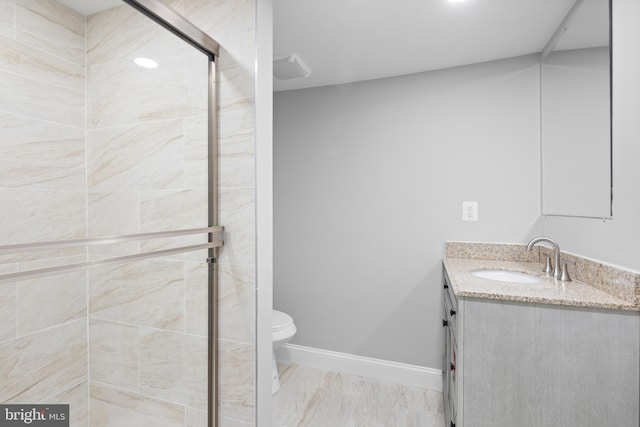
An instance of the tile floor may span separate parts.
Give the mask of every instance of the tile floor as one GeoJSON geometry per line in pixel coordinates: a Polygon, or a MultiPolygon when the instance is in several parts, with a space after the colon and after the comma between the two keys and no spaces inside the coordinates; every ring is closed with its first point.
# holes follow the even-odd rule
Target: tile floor
{"type": "Polygon", "coordinates": [[[444,427],[444,416],[442,394],[438,392],[395,384],[372,379],[293,364],[287,365],[279,364],[281,387],[273,399],[274,427],[444,427]]]}

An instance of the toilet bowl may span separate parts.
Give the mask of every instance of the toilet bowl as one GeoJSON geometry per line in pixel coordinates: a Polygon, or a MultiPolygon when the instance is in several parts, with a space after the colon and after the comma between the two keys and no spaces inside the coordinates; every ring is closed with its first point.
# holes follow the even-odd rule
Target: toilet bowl
{"type": "Polygon", "coordinates": [[[272,393],[274,394],[279,390],[280,385],[275,354],[275,350],[279,348],[290,340],[297,331],[292,318],[287,314],[273,309],[272,320],[272,341],[273,345],[272,362],[272,393]]]}

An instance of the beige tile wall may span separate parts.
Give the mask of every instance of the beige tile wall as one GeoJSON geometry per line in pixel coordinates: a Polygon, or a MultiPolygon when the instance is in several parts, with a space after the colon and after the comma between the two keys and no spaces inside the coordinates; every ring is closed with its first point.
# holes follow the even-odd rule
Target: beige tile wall
{"type": "MultiPolygon", "coordinates": [[[[6,243],[63,239],[206,226],[207,122],[206,57],[124,5],[85,18],[52,0],[0,0],[0,92],[7,95],[0,98],[0,206],[0,239],[6,243]],[[130,61],[137,56],[154,57],[161,65],[157,70],[141,70],[130,61]]],[[[72,426],[206,426],[206,266],[203,253],[91,269],[86,273],[72,273],[42,280],[0,284],[0,401],[46,401],[72,404],[72,426]]],[[[255,424],[255,274],[254,91],[255,5],[253,0],[163,0],[222,44],[218,65],[220,86],[220,224],[226,226],[227,244],[220,255],[220,414],[223,425],[246,426],[255,424]]],[[[90,248],[88,255],[95,257],[171,247],[177,243],[162,240],[90,248]]],[[[0,274],[34,267],[37,257],[1,256],[0,274]]],[[[67,250],[39,254],[65,262],[87,259],[83,251],[67,250]]],[[[178,244],[191,243],[198,239],[185,238],[178,244]]]]}
{"type": "MultiPolygon", "coordinates": [[[[86,237],[85,117],[84,16],[49,0],[0,0],[0,149],[0,241],[5,244],[86,237]]],[[[88,365],[86,299],[86,272],[71,272],[47,278],[0,284],[0,402],[21,403],[70,403],[73,427],[87,426],[88,391],[87,387],[88,365]]],[[[30,256],[4,254],[0,259],[0,274],[70,262],[86,260],[83,250],[44,251],[30,256]]]]}
{"type": "Polygon", "coordinates": [[[220,302],[219,321],[220,325],[219,356],[219,411],[221,426],[242,426],[255,425],[255,254],[255,146],[254,97],[255,75],[255,0],[184,0],[184,15],[221,44],[221,51],[218,63],[220,87],[219,97],[220,191],[220,223],[226,229],[225,246],[220,253],[220,302]]]}
{"type": "Polygon", "coordinates": [[[15,9],[15,0],[0,0],[0,36],[4,37],[15,38],[15,27],[14,23],[15,9]]]}
{"type": "Polygon", "coordinates": [[[59,394],[62,390],[67,390],[87,380],[87,366],[86,319],[79,319],[74,321],[56,326],[0,343],[0,376],[2,383],[0,390],[0,401],[11,403],[36,403],[40,402],[57,403],[48,399],[59,394]]]}
{"type": "MultiPolygon", "coordinates": [[[[207,94],[208,60],[204,55],[125,5],[87,17],[87,123],[88,131],[87,168],[89,224],[90,235],[136,233],[202,227],[207,226],[207,94]],[[155,60],[160,65],[155,69],[142,69],[132,62],[138,55],[155,60]]],[[[90,426],[144,425],[183,426],[198,419],[197,415],[207,411],[207,280],[206,251],[158,259],[91,268],[89,273],[90,359],[90,426]]],[[[201,236],[176,239],[157,239],[140,242],[139,249],[144,252],[203,242],[201,236]]],[[[134,252],[137,248],[129,244],[92,251],[96,256],[121,250],[134,252]]]]}
{"type": "Polygon", "coordinates": [[[85,64],[85,17],[54,0],[15,0],[15,34],[17,40],[33,46],[40,46],[47,51],[81,65],[85,64]]]}
{"type": "Polygon", "coordinates": [[[130,426],[151,427],[155,426],[170,427],[183,427],[185,423],[185,406],[145,398],[139,394],[95,383],[90,386],[91,402],[91,424],[98,426],[130,426]]]}

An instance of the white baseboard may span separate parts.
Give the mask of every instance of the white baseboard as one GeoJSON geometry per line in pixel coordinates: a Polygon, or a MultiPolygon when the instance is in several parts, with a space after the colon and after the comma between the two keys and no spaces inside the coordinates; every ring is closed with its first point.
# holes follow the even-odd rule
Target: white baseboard
{"type": "Polygon", "coordinates": [[[357,375],[414,387],[419,387],[440,392],[442,391],[442,374],[441,370],[413,365],[330,351],[292,344],[286,344],[276,351],[276,358],[280,361],[326,369],[353,375],[357,375]]]}

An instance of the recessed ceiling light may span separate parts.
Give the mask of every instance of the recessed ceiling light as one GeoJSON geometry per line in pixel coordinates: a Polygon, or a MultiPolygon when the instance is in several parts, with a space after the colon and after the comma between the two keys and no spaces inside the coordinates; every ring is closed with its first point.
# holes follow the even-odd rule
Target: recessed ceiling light
{"type": "Polygon", "coordinates": [[[147,58],[140,57],[134,59],[134,62],[138,65],[144,68],[153,69],[158,67],[158,63],[157,62],[147,58]]]}

